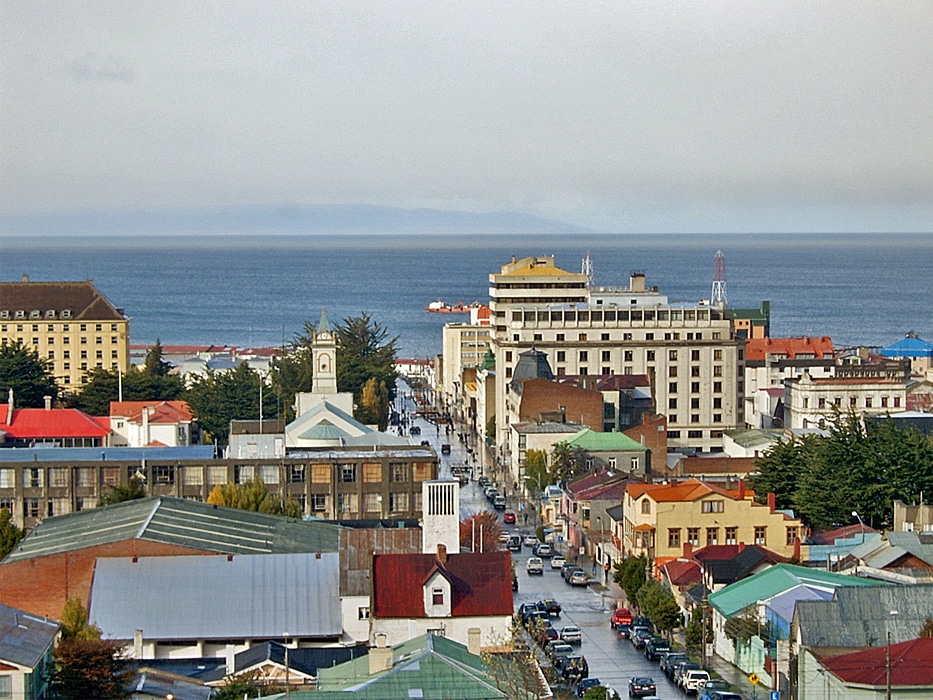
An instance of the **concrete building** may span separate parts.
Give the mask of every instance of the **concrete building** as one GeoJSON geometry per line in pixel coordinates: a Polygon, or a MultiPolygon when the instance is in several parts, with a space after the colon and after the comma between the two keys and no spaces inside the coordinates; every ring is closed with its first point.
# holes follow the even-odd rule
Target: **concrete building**
{"type": "Polygon", "coordinates": [[[84,282],[31,282],[25,274],[20,282],[0,282],[0,343],[20,342],[38,353],[39,357],[50,362],[57,382],[66,392],[77,392],[87,380],[87,372],[95,368],[127,372],[130,364],[130,320],[123,309],[117,308],[94,287],[91,279],[84,282]]]}
{"type": "Polygon", "coordinates": [[[110,405],[111,445],[118,446],[143,447],[154,444],[170,447],[186,446],[200,443],[200,431],[191,410],[186,401],[128,401],[122,402],[112,401],[110,405]]]}
{"type": "Polygon", "coordinates": [[[490,307],[493,317],[493,346],[499,383],[497,390],[497,444],[504,444],[508,437],[507,389],[522,354],[532,349],[545,354],[555,376],[629,374],[646,375],[652,378],[656,411],[667,415],[669,444],[672,448],[719,449],[723,430],[744,426],[744,340],[737,337],[724,309],[706,304],[673,305],[655,288],[647,288],[643,274],[632,275],[628,289],[593,288],[587,275],[568,272],[557,267],[553,257],[530,257],[503,265],[499,273],[490,274],[490,307]]]}

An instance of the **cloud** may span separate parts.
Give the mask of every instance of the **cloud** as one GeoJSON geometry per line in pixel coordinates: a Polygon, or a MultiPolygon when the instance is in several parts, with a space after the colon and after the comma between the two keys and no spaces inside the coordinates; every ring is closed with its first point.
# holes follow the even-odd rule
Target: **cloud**
{"type": "Polygon", "coordinates": [[[101,57],[90,51],[82,57],[71,61],[68,65],[69,70],[77,80],[87,82],[112,81],[128,83],[133,81],[135,74],[130,62],[126,59],[114,56],[101,57]]]}

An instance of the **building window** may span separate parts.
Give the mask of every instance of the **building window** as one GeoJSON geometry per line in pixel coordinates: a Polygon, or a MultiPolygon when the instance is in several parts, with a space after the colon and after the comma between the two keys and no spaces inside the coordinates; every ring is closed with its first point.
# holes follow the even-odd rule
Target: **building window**
{"type": "Polygon", "coordinates": [[[50,471],[50,487],[57,488],[63,488],[69,486],[69,473],[71,471],[67,468],[52,468],[50,471]]]}
{"type": "Polygon", "coordinates": [[[649,498],[644,498],[641,503],[641,514],[651,514],[651,503],[649,498]]]}
{"type": "Polygon", "coordinates": [[[293,464],[289,466],[289,474],[288,479],[289,483],[305,483],[306,476],[305,475],[305,465],[301,464],[293,464]]]}
{"type": "Polygon", "coordinates": [[[565,341],[565,334],[561,333],[557,333],[559,334],[556,334],[556,340],[557,342],[561,342],[565,341]]]}
{"type": "Polygon", "coordinates": [[[700,367],[696,365],[692,365],[694,366],[691,366],[691,377],[700,377],[700,367]]]}
{"type": "Polygon", "coordinates": [[[699,423],[700,421],[700,415],[698,414],[691,414],[691,423],[699,423]]]}
{"type": "Polygon", "coordinates": [[[706,529],[706,542],[707,546],[714,545],[718,545],[718,537],[719,527],[710,527],[706,529]]]}
{"type": "Polygon", "coordinates": [[[234,483],[239,484],[244,484],[254,479],[255,475],[255,467],[251,465],[236,465],[234,468],[234,483]]]}
{"type": "Polygon", "coordinates": [[[350,513],[354,514],[358,512],[357,494],[338,494],[337,498],[338,500],[338,512],[342,514],[350,513]]]}
{"type": "Polygon", "coordinates": [[[678,422],[678,418],[677,414],[669,414],[668,419],[669,423],[676,423],[678,422]]]}
{"type": "Polygon", "coordinates": [[[798,537],[798,527],[786,527],[786,544],[789,546],[794,545],[794,544],[798,537]]]}
{"type": "Polygon", "coordinates": [[[849,406],[853,408],[857,407],[857,397],[855,396],[850,396],[849,405],[849,406]]]}
{"type": "Polygon", "coordinates": [[[725,527],[725,545],[733,545],[737,544],[737,527],[725,527]]]}
{"type": "Polygon", "coordinates": [[[43,470],[40,468],[28,467],[23,469],[23,486],[26,488],[41,488],[43,485],[43,470]]]}
{"type": "Polygon", "coordinates": [[[366,620],[370,619],[370,608],[366,606],[358,608],[358,620],[366,620]]]}
{"type": "MultiPolygon", "coordinates": [[[[13,698],[12,689],[12,675],[0,675],[0,698],[13,698]]],[[[29,687],[27,683],[27,691],[29,687]]]]}
{"type": "MultiPolygon", "coordinates": [[[[101,469],[102,477],[102,481],[105,486],[112,487],[120,486],[120,467],[104,467],[101,469]]],[[[226,483],[226,472],[224,469],[224,480],[217,483],[226,483]]]]}
{"type": "Polygon", "coordinates": [[[579,360],[580,362],[584,362],[588,361],[588,351],[584,350],[580,351],[579,352],[579,360]]]}
{"type": "Polygon", "coordinates": [[[408,482],[408,465],[404,463],[392,463],[390,466],[390,481],[394,483],[408,482]]]}
{"type": "Polygon", "coordinates": [[[724,500],[708,500],[702,502],[702,513],[720,513],[724,512],[724,500]]]}
{"type": "Polygon", "coordinates": [[[688,439],[703,439],[703,430],[689,430],[688,433],[688,439]]]}
{"type": "Polygon", "coordinates": [[[565,351],[559,350],[561,351],[557,351],[556,355],[557,359],[557,362],[564,362],[566,358],[566,354],[565,351]]]}
{"type": "Polygon", "coordinates": [[[578,338],[579,341],[586,341],[587,339],[587,334],[585,333],[579,333],[578,338]]]}
{"type": "Polygon", "coordinates": [[[11,468],[0,468],[0,488],[15,488],[15,471],[11,468]]]}
{"type": "Polygon", "coordinates": [[[630,463],[630,469],[631,471],[635,471],[639,469],[639,458],[637,457],[632,457],[630,463]]]}
{"type": "Polygon", "coordinates": [[[713,370],[713,376],[717,377],[721,377],[722,375],[722,366],[720,365],[714,365],[713,370]]]}
{"type": "Polygon", "coordinates": [[[275,485],[280,483],[280,475],[278,465],[267,465],[260,465],[258,469],[259,478],[265,485],[275,485]]]}
{"type": "Polygon", "coordinates": [[[441,588],[432,588],[432,604],[436,606],[440,606],[444,605],[444,590],[441,588]]]}
{"type": "MultiPolygon", "coordinates": [[[[872,397],[866,397],[865,402],[865,407],[867,408],[871,408],[872,406],[872,397]]],[[[823,399],[820,400],[821,404],[821,407],[823,407],[824,401],[823,399]]]]}
{"type": "Polygon", "coordinates": [[[203,478],[204,476],[202,467],[198,466],[188,466],[183,467],[182,474],[183,485],[188,486],[199,486],[203,485],[203,478]]]}
{"type": "Polygon", "coordinates": [[[383,478],[382,473],[382,463],[363,463],[363,479],[364,483],[381,483],[383,478]]]}
{"type": "Polygon", "coordinates": [[[625,362],[632,362],[633,360],[633,351],[629,350],[625,350],[623,358],[625,362]]]}
{"type": "Polygon", "coordinates": [[[668,408],[671,409],[676,409],[677,407],[677,398],[671,398],[669,399],[668,404],[668,408]]]}
{"type": "Polygon", "coordinates": [[[677,393],[678,389],[678,385],[677,382],[669,382],[669,386],[668,389],[669,393],[677,393]]]}
{"type": "Polygon", "coordinates": [[[766,545],[766,526],[755,526],[754,531],[754,543],[758,545],[766,545]]]}
{"type": "Polygon", "coordinates": [[[900,397],[894,397],[894,407],[900,407],[900,397]]]}
{"type": "Polygon", "coordinates": [[[722,401],[721,397],[717,397],[713,399],[713,408],[716,409],[721,409],[722,407],[722,401]]]}
{"type": "Polygon", "coordinates": [[[311,508],[312,512],[327,512],[327,494],[311,494],[311,508]]]}
{"type": "Polygon", "coordinates": [[[610,334],[608,333],[602,333],[601,336],[601,340],[604,341],[609,341],[610,339],[610,334]]]}
{"type": "Polygon", "coordinates": [[[356,483],[356,475],[357,469],[355,464],[344,464],[340,466],[341,482],[346,483],[356,483]]]}
{"type": "Polygon", "coordinates": [[[888,397],[884,396],[885,397],[881,397],[881,407],[887,407],[888,405],[888,397]]]}
{"type": "Polygon", "coordinates": [[[174,484],[175,478],[174,465],[154,465],[152,469],[152,477],[155,484],[174,484]]]}
{"type": "Polygon", "coordinates": [[[408,512],[409,495],[407,492],[391,492],[389,495],[389,500],[390,514],[396,514],[408,512]]]}
{"type": "Polygon", "coordinates": [[[207,471],[208,485],[213,486],[220,485],[224,485],[228,483],[228,478],[227,467],[223,466],[208,466],[207,471]]]}
{"type": "Polygon", "coordinates": [[[698,398],[692,398],[691,401],[691,409],[698,410],[700,407],[700,399],[698,398]]]}
{"type": "Polygon", "coordinates": [[[601,356],[601,358],[603,362],[609,362],[611,358],[611,352],[607,350],[606,351],[602,351],[601,356]]]}
{"type": "Polygon", "coordinates": [[[646,352],[646,361],[651,362],[655,361],[655,351],[653,350],[649,350],[647,351],[646,352]]]}
{"type": "Polygon", "coordinates": [[[713,383],[713,392],[716,393],[721,393],[722,391],[722,382],[717,381],[713,383]]]}
{"type": "Polygon", "coordinates": [[[691,382],[691,393],[699,393],[700,391],[700,383],[698,382],[691,382]]]}
{"type": "Polygon", "coordinates": [[[681,545],[681,528],[670,528],[668,531],[668,548],[679,548],[681,545]]]}
{"type": "Polygon", "coordinates": [[[670,377],[674,377],[678,376],[677,369],[679,369],[675,366],[671,366],[669,367],[668,376],[670,377]]]}
{"type": "Polygon", "coordinates": [[[700,360],[700,351],[695,349],[691,351],[691,361],[694,362],[699,362],[700,360]]]}
{"type": "Polygon", "coordinates": [[[687,529],[687,539],[691,546],[699,546],[699,535],[700,529],[697,527],[692,527],[687,529]]]}
{"type": "Polygon", "coordinates": [[[722,361],[723,354],[721,349],[714,349],[714,352],[713,357],[714,361],[722,361]]]}
{"type": "Polygon", "coordinates": [[[672,361],[677,361],[678,355],[677,350],[670,350],[669,353],[669,360],[672,361]]]}
{"type": "Polygon", "coordinates": [[[24,516],[36,518],[39,517],[39,499],[35,498],[29,498],[23,500],[24,506],[24,516]]]}

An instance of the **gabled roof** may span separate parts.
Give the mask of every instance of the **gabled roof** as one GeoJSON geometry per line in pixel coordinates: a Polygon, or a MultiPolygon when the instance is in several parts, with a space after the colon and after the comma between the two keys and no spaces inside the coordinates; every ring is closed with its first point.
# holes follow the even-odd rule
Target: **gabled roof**
{"type": "Polygon", "coordinates": [[[400,700],[410,698],[422,698],[426,700],[471,699],[496,699],[508,696],[497,688],[495,681],[481,657],[470,653],[465,646],[449,639],[427,634],[393,647],[393,663],[390,669],[370,674],[368,658],[360,658],[332,668],[320,668],[317,692],[305,695],[309,700],[319,697],[325,699],[347,697],[345,692],[352,692],[355,697],[371,700],[400,700]]]}
{"type": "Polygon", "coordinates": [[[787,559],[758,546],[752,545],[740,550],[735,556],[727,559],[712,559],[705,562],[703,567],[711,574],[714,583],[729,584],[744,578],[764,562],[774,564],[787,561],[787,559]]]}
{"type": "Polygon", "coordinates": [[[54,321],[62,322],[87,320],[102,321],[122,321],[126,319],[122,311],[116,308],[94,288],[91,279],[83,282],[0,282],[0,308],[10,311],[11,320],[18,310],[25,311],[28,318],[33,310],[41,313],[42,319],[28,319],[34,322],[48,322],[47,312],[54,311],[54,321]],[[70,312],[70,317],[62,316],[64,311],[70,312]]]}
{"type": "Polygon", "coordinates": [[[897,358],[908,357],[919,358],[924,357],[929,358],[933,358],[933,344],[920,338],[909,335],[908,336],[882,349],[880,353],[883,356],[897,358]]]}
{"type": "Polygon", "coordinates": [[[616,482],[596,485],[588,489],[581,491],[577,491],[574,495],[575,499],[581,501],[608,501],[621,503],[623,497],[625,492],[626,480],[622,480],[616,482]]]}
{"type": "MultiPolygon", "coordinates": [[[[317,676],[319,669],[332,667],[336,664],[341,664],[367,654],[368,648],[364,646],[310,647],[289,648],[287,661],[290,671],[300,673],[313,679],[317,676]]],[[[268,641],[236,654],[234,660],[234,672],[239,674],[258,667],[266,661],[284,668],[286,664],[286,647],[277,641],[268,641]]]]}
{"type": "Polygon", "coordinates": [[[809,359],[829,359],[833,357],[833,344],[831,338],[826,336],[817,338],[806,337],[794,338],[752,338],[747,340],[746,347],[746,361],[764,361],[768,355],[777,355],[784,359],[796,359],[798,355],[807,355],[814,356],[809,359]]]}
{"type": "Polygon", "coordinates": [[[833,600],[821,601],[803,601],[797,604],[795,616],[801,644],[813,647],[861,647],[867,645],[877,646],[885,644],[889,631],[894,642],[906,641],[916,636],[928,617],[933,617],[933,584],[916,584],[905,586],[844,587],[836,589],[833,600]],[[895,616],[890,613],[895,610],[899,613],[895,616]]]}
{"type": "Polygon", "coordinates": [[[631,452],[635,451],[646,452],[648,448],[624,433],[618,432],[596,432],[589,428],[584,428],[566,440],[570,447],[578,447],[592,453],[599,452],[631,452]]]}
{"type": "Polygon", "coordinates": [[[878,687],[886,686],[890,669],[890,687],[894,687],[933,688],[933,638],[919,638],[891,645],[890,650],[884,645],[821,660],[822,665],[845,683],[878,687]]]}
{"type": "Polygon", "coordinates": [[[210,700],[214,689],[199,681],[158,670],[144,667],[130,674],[127,686],[135,697],[149,696],[155,698],[162,698],[171,697],[175,700],[210,700]]]}
{"type": "Polygon", "coordinates": [[[143,630],[148,640],[230,639],[266,639],[287,636],[324,639],[339,638],[343,632],[338,587],[339,556],[334,553],[322,554],[278,554],[223,556],[180,556],[125,558],[99,558],[96,562],[90,600],[89,619],[100,627],[104,635],[118,639],[133,639],[135,630],[143,630]]]}
{"type": "Polygon", "coordinates": [[[693,586],[703,580],[702,573],[698,564],[694,561],[682,558],[678,558],[667,562],[660,567],[672,585],[680,587],[687,586],[693,586]]]}
{"type": "MultiPolygon", "coordinates": [[[[715,485],[695,479],[690,479],[686,481],[674,484],[662,484],[630,483],[627,488],[627,492],[634,500],[646,494],[650,496],[655,502],[676,502],[695,501],[715,493],[733,500],[738,500],[738,491],[729,491],[715,485]]],[[[746,496],[751,495],[752,491],[746,491],[746,496]]]]}
{"type": "Polygon", "coordinates": [[[807,544],[826,545],[830,545],[834,544],[839,540],[849,540],[853,538],[859,539],[860,534],[864,532],[866,536],[878,533],[873,528],[856,523],[858,524],[848,525],[828,531],[813,534],[807,539],[807,544]]]}
{"type": "Polygon", "coordinates": [[[167,496],[155,496],[43,519],[5,559],[3,563],[68,552],[129,539],[140,539],[227,554],[258,554],[310,552],[337,552],[339,526],[318,521],[305,521],[229,508],[167,496]]]}
{"type": "Polygon", "coordinates": [[[624,511],[623,507],[620,502],[620,504],[606,509],[606,515],[610,518],[615,522],[619,523],[623,522],[624,518],[624,511]]]}
{"type": "Polygon", "coordinates": [[[0,429],[10,437],[21,439],[29,439],[33,438],[38,440],[60,438],[106,438],[111,432],[109,426],[104,426],[93,417],[76,409],[14,408],[10,421],[9,404],[0,404],[0,429]]]}
{"type": "Polygon", "coordinates": [[[584,493],[596,488],[618,483],[624,486],[628,483],[627,479],[628,475],[620,472],[608,471],[601,471],[597,470],[584,475],[572,481],[567,482],[564,487],[564,491],[575,499],[580,497],[580,494],[584,493]]]}
{"type": "Polygon", "coordinates": [[[886,585],[881,582],[794,565],[781,563],[771,567],[759,573],[727,586],[723,589],[709,596],[709,604],[727,618],[760,601],[766,601],[795,587],[804,585],[826,590],[831,590],[845,586],[873,586],[886,585]]]}
{"type": "Polygon", "coordinates": [[[172,400],[174,401],[126,401],[122,402],[114,401],[110,402],[110,417],[123,417],[134,423],[143,423],[143,409],[152,408],[147,421],[151,424],[170,424],[190,422],[194,419],[194,415],[186,401],[172,400]]]}
{"type": "Polygon", "coordinates": [[[373,616],[379,618],[426,618],[422,591],[424,583],[435,570],[440,569],[451,583],[451,617],[510,616],[513,611],[511,583],[511,557],[509,552],[473,553],[448,554],[446,563],[441,564],[435,554],[376,554],[373,559],[373,616]]]}
{"type": "Polygon", "coordinates": [[[33,669],[38,665],[55,639],[60,626],[57,622],[38,617],[12,607],[0,604],[0,662],[6,662],[33,669]]]}

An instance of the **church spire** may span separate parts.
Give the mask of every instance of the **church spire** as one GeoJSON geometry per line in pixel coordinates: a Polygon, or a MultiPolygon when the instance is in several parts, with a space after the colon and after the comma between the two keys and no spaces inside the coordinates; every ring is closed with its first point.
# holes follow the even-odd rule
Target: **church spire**
{"type": "Polygon", "coordinates": [[[326,314],[326,309],[322,309],[321,317],[315,332],[312,346],[313,364],[312,394],[331,396],[337,394],[336,362],[336,340],[330,330],[326,314]]]}

